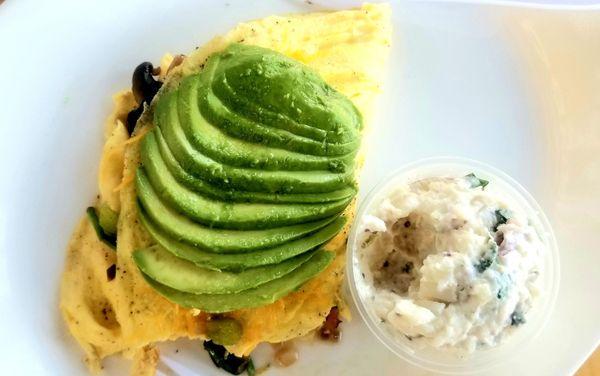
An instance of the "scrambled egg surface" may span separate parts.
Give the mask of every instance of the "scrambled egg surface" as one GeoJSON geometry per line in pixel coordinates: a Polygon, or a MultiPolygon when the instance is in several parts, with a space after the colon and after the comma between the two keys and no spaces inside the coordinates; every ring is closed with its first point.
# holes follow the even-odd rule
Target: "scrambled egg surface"
{"type": "MultiPolygon", "coordinates": [[[[138,220],[133,177],[139,162],[138,143],[148,125],[143,124],[130,139],[124,125],[128,112],[137,106],[130,90],[114,95],[115,106],[105,125],[105,143],[100,164],[99,179],[100,200],[119,212],[117,253],[100,242],[87,218],[82,219],[68,246],[66,264],[61,286],[60,308],[69,329],[86,353],[86,363],[92,371],[100,370],[102,358],[118,353],[133,359],[132,375],[154,374],[159,355],[153,344],[182,337],[204,338],[207,315],[193,309],[184,309],[160,296],[144,281],[131,257],[134,250],[154,243],[138,220]],[[106,269],[116,264],[116,277],[109,281],[106,269]]],[[[370,123],[374,110],[374,101],[381,90],[391,37],[389,6],[366,4],[360,9],[344,11],[285,16],[273,16],[239,25],[224,36],[217,37],[184,59],[184,63],[166,73],[174,57],[167,55],[161,60],[161,75],[167,85],[190,73],[196,72],[209,55],[224,48],[234,41],[270,48],[298,60],[316,70],[329,84],[352,100],[364,116],[366,129],[374,127],[370,123]]],[[[343,280],[347,231],[354,213],[354,205],[350,205],[345,214],[349,220],[346,228],[327,244],[326,248],[337,253],[336,259],[326,270],[295,292],[267,306],[228,313],[243,324],[243,335],[239,342],[227,349],[238,355],[247,355],[261,342],[282,342],[308,333],[321,325],[332,306],[344,306],[340,290],[343,280]]],[[[144,115],[140,121],[149,121],[144,115]]]]}

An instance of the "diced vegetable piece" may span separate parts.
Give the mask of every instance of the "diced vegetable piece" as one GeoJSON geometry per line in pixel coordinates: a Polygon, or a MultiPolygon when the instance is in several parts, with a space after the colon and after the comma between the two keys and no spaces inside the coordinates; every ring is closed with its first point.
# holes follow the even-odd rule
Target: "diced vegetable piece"
{"type": "Polygon", "coordinates": [[[496,259],[498,252],[498,245],[494,242],[490,244],[490,248],[484,251],[481,256],[478,263],[474,265],[479,273],[483,273],[486,270],[493,264],[496,259]]]}
{"type": "Polygon", "coordinates": [[[116,236],[117,230],[118,217],[118,213],[112,210],[106,203],[102,203],[98,209],[98,215],[99,223],[102,228],[106,234],[112,236],[116,236]]]}
{"type": "Polygon", "coordinates": [[[115,279],[116,275],[116,264],[112,264],[112,265],[108,267],[106,271],[107,279],[109,282],[115,279]]]}
{"type": "Polygon", "coordinates": [[[86,213],[100,241],[101,241],[110,247],[111,249],[116,250],[116,236],[107,234],[104,230],[100,224],[99,220],[98,215],[94,207],[87,207],[86,213]]]}
{"type": "Polygon", "coordinates": [[[254,364],[251,357],[249,360],[248,365],[246,370],[248,375],[249,376],[255,376],[256,372],[256,370],[254,364]]]}
{"type": "Polygon", "coordinates": [[[511,315],[510,317],[511,321],[511,326],[518,326],[526,322],[522,312],[518,310],[515,310],[511,315]]]}
{"type": "Polygon", "coordinates": [[[211,340],[218,344],[227,346],[237,343],[242,334],[242,326],[238,321],[232,318],[216,318],[218,319],[213,319],[207,322],[206,333],[211,340]]]}
{"type": "Polygon", "coordinates": [[[320,330],[320,335],[322,339],[332,341],[338,341],[340,337],[339,323],[343,322],[339,319],[339,310],[337,306],[331,307],[331,309],[323,325],[320,330]]]}
{"type": "Polygon", "coordinates": [[[158,81],[154,78],[156,72],[152,63],[148,62],[143,62],[136,67],[132,76],[132,91],[137,102],[140,103],[145,102],[149,104],[152,100],[162,85],[162,82],[158,81]]]}
{"type": "Polygon", "coordinates": [[[494,232],[496,232],[497,231],[499,226],[504,224],[512,217],[512,213],[510,210],[506,209],[499,209],[494,212],[494,213],[496,217],[496,223],[493,228],[494,232]]]}
{"type": "Polygon", "coordinates": [[[464,177],[470,184],[471,188],[475,188],[480,187],[483,189],[489,184],[488,180],[481,179],[477,177],[474,173],[470,173],[464,177]]]}

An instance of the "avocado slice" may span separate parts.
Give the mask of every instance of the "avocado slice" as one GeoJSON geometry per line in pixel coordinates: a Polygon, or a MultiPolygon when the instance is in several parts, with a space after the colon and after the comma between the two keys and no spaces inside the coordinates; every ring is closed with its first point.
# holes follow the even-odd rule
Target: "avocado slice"
{"type": "Polygon", "coordinates": [[[221,254],[205,251],[188,244],[174,240],[159,229],[141,209],[140,214],[140,220],[155,241],[166,250],[178,257],[189,261],[199,266],[214,270],[239,271],[258,266],[276,264],[295,256],[318,248],[335,236],[343,227],[346,221],[344,217],[338,217],[331,223],[319,230],[303,237],[272,248],[265,249],[239,254],[221,254]]]}
{"type": "MultiPolygon", "coordinates": [[[[207,156],[219,162],[232,166],[271,170],[328,170],[336,172],[342,172],[353,167],[354,160],[354,152],[340,157],[331,157],[315,156],[271,147],[231,137],[218,128],[214,126],[201,114],[198,104],[198,91],[200,86],[206,86],[206,78],[199,74],[184,78],[178,88],[179,93],[176,99],[171,98],[167,106],[177,105],[180,123],[183,130],[193,146],[207,156]]],[[[238,126],[244,126],[241,122],[238,126]]]]}
{"type": "Polygon", "coordinates": [[[192,221],[185,216],[178,213],[164,204],[151,185],[145,179],[139,179],[139,173],[136,180],[136,185],[139,201],[146,212],[156,225],[167,233],[173,238],[187,242],[207,251],[218,253],[242,253],[260,249],[273,247],[301,237],[325,226],[333,221],[337,216],[331,217],[317,221],[294,225],[261,230],[231,230],[211,228],[192,221]]]}
{"type": "Polygon", "coordinates": [[[320,193],[309,193],[291,194],[252,192],[240,190],[226,190],[215,186],[186,172],[177,161],[166,144],[166,143],[159,128],[155,128],[150,132],[148,132],[144,138],[143,142],[152,143],[157,143],[163,160],[171,173],[180,183],[199,193],[215,199],[226,200],[234,202],[251,202],[274,203],[321,203],[341,200],[353,197],[356,193],[356,189],[352,186],[347,186],[335,191],[320,193]]]}
{"type": "MultiPolygon", "coordinates": [[[[361,140],[354,140],[347,143],[339,144],[328,143],[323,141],[318,141],[295,135],[288,131],[281,129],[270,128],[243,117],[235,112],[235,104],[224,103],[211,90],[203,90],[200,86],[199,98],[198,102],[202,113],[210,122],[224,131],[231,136],[252,141],[252,142],[266,144],[272,147],[284,149],[317,156],[341,156],[357,152],[361,140]]],[[[232,97],[237,98],[236,96],[232,93],[232,97]]]]}
{"type": "Polygon", "coordinates": [[[141,271],[155,281],[177,290],[195,294],[226,294],[235,293],[253,288],[285,275],[296,269],[310,258],[314,252],[308,252],[274,265],[269,265],[251,268],[238,272],[216,271],[200,267],[188,261],[179,258],[158,246],[137,250],[133,254],[133,259],[141,271]]]}
{"type": "Polygon", "coordinates": [[[205,179],[225,189],[236,189],[261,192],[308,193],[326,192],[336,190],[350,184],[354,180],[353,172],[335,173],[328,171],[276,171],[260,170],[232,167],[215,161],[193,148],[180,125],[176,106],[166,106],[170,96],[176,96],[178,92],[173,91],[162,94],[161,99],[156,105],[155,122],[161,130],[167,144],[175,157],[185,170],[200,178],[205,179]]]}
{"type": "Polygon", "coordinates": [[[222,313],[244,308],[250,308],[269,304],[292,292],[325,269],[335,257],[335,253],[321,250],[314,253],[310,259],[293,271],[280,278],[271,281],[254,288],[233,294],[192,294],[176,290],[162,284],[143,274],[146,280],[158,293],[170,300],[186,308],[196,308],[209,313],[222,313]]]}
{"type": "Polygon", "coordinates": [[[220,99],[234,100],[235,106],[241,112],[250,116],[257,122],[277,126],[285,121],[284,129],[295,131],[293,124],[311,124],[311,129],[325,132],[325,138],[317,138],[305,135],[310,138],[331,143],[343,143],[357,139],[362,123],[362,117],[351,101],[332,88],[315,72],[306,66],[277,52],[256,46],[231,44],[222,55],[213,79],[213,89],[220,99]]]}
{"type": "Polygon", "coordinates": [[[204,224],[221,228],[242,229],[250,229],[269,228],[317,220],[339,213],[348,205],[350,199],[318,204],[276,204],[254,203],[233,203],[214,200],[201,195],[186,188],[179,184],[169,172],[163,161],[157,148],[151,149],[157,145],[143,142],[141,148],[143,167],[137,170],[137,179],[143,179],[149,181],[161,198],[180,212],[185,214],[190,218],[204,224]]]}
{"type": "MultiPolygon", "coordinates": [[[[302,108],[295,106],[306,96],[323,94],[309,88],[317,84],[328,86],[315,73],[311,75],[307,68],[280,54],[253,46],[230,45],[226,52],[213,56],[208,62],[203,75],[209,81],[209,85],[200,85],[199,100],[201,111],[212,123],[234,137],[247,139],[274,147],[301,152],[307,154],[327,156],[342,155],[356,151],[360,142],[358,135],[362,120],[359,115],[354,118],[346,117],[344,127],[336,127],[326,130],[323,138],[323,130],[332,124],[303,123],[290,120],[306,117],[302,112],[320,111],[329,105],[343,111],[340,105],[335,104],[335,98],[346,104],[355,114],[359,114],[349,100],[340,94],[327,96],[321,95],[312,99],[313,103],[302,108]],[[253,101],[250,97],[261,97],[268,92],[294,115],[294,119],[281,110],[274,113],[264,106],[253,107],[243,105],[253,101]],[[236,89],[229,86],[228,80],[245,82],[250,86],[236,89]],[[283,70],[289,73],[288,82],[281,82],[277,76],[283,70]],[[305,82],[309,76],[317,81],[304,86],[298,82],[305,82]],[[267,126],[261,121],[266,115],[271,126],[267,126]],[[215,95],[214,90],[220,90],[221,96],[215,95]],[[227,75],[229,70],[235,70],[235,74],[227,75]],[[252,119],[252,113],[260,114],[252,119]],[[298,89],[306,91],[298,93],[298,89]],[[239,54],[236,50],[244,52],[239,54]],[[309,130],[313,135],[308,135],[309,130]]],[[[335,116],[320,119],[328,122],[334,120],[335,116]]],[[[335,93],[330,87],[330,92],[335,93]]]]}
{"type": "MultiPolygon", "coordinates": [[[[255,122],[269,127],[281,129],[296,135],[314,140],[323,142],[327,141],[328,132],[315,126],[299,123],[284,114],[274,112],[256,105],[242,95],[236,95],[233,98],[238,113],[243,113],[244,117],[255,122]]],[[[211,68],[211,89],[221,101],[231,95],[224,95],[213,90],[219,85],[214,80],[214,72],[218,70],[222,73],[234,64],[239,63],[244,59],[245,54],[243,50],[252,50],[251,55],[255,54],[254,46],[243,46],[240,53],[236,53],[236,59],[229,59],[228,52],[218,55],[214,55],[210,57],[207,63],[207,68],[211,68]]],[[[227,84],[227,94],[231,91],[227,84]]],[[[238,47],[231,45],[230,50],[238,47]]],[[[251,56],[250,59],[255,58],[251,56]]]]}
{"type": "Polygon", "coordinates": [[[244,93],[243,97],[260,107],[282,114],[293,119],[302,124],[314,124],[314,126],[327,131],[327,142],[337,145],[348,143],[357,140],[361,124],[361,117],[352,103],[345,97],[334,90],[312,71],[296,62],[277,62],[283,58],[273,54],[265,59],[274,59],[267,74],[259,75],[260,70],[264,70],[265,56],[253,61],[245,61],[235,65],[224,71],[215,73],[214,82],[220,85],[228,85],[233,93],[244,93]]]}

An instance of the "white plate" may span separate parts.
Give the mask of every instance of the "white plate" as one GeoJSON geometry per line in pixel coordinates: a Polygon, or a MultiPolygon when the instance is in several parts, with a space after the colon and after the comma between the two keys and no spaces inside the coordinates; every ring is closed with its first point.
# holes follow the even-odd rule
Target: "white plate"
{"type": "MultiPolygon", "coordinates": [[[[600,34],[600,12],[591,8],[576,11],[531,9],[499,5],[399,2],[394,3],[394,43],[391,72],[383,109],[362,181],[363,193],[396,165],[432,155],[456,155],[482,160],[508,172],[534,194],[549,216],[559,240],[563,275],[556,312],[539,340],[496,374],[511,372],[534,375],[565,375],[573,372],[600,340],[599,257],[596,235],[600,233],[600,34]]],[[[102,123],[111,106],[110,94],[129,85],[132,69],[143,60],[157,61],[164,52],[187,52],[239,22],[272,14],[319,9],[302,1],[133,1],[106,0],[101,2],[8,0],[0,6],[0,363],[1,374],[84,374],[80,349],[67,334],[57,311],[58,285],[66,243],[74,226],[97,193],[96,174],[102,142],[102,123]]],[[[301,347],[301,360],[285,374],[422,374],[394,356],[372,338],[357,315],[352,323],[343,323],[343,340],[336,346],[318,343],[301,347]]],[[[162,361],[181,374],[204,373],[217,374],[198,342],[182,341],[162,347],[162,361]]],[[[124,374],[127,364],[121,360],[108,361],[110,374],[124,374]]],[[[281,369],[271,369],[270,374],[284,373],[281,369]]]]}

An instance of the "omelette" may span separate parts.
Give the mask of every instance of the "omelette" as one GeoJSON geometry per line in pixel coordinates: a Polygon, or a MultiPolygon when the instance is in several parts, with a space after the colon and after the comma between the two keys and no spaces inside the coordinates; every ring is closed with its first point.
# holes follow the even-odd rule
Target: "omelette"
{"type": "Polygon", "coordinates": [[[153,88],[157,98],[141,105],[134,89],[115,94],[114,108],[105,125],[105,140],[98,174],[99,194],[96,208],[80,221],[69,243],[60,294],[60,310],[71,334],[84,350],[86,364],[92,372],[100,370],[102,358],[118,353],[133,360],[131,374],[153,374],[159,358],[156,343],[185,337],[205,340],[217,335],[210,331],[216,319],[235,323],[236,338],[222,342],[230,353],[247,357],[260,342],[278,343],[305,335],[320,327],[333,306],[348,316],[341,292],[344,270],[347,232],[354,214],[355,178],[363,161],[365,137],[375,126],[376,100],[382,89],[391,36],[390,11],[387,4],[365,4],[360,9],[271,17],[244,23],[184,57],[165,54],[156,73],[161,86],[153,88]],[[184,129],[196,126],[195,120],[187,124],[177,109],[186,108],[193,120],[196,102],[221,128],[217,129],[207,124],[196,142],[227,161],[215,166],[178,137],[184,129]],[[244,109],[241,116],[214,102],[228,100],[229,108],[244,109]],[[274,112],[272,127],[258,127],[250,118],[268,122],[274,112]],[[251,111],[260,100],[272,112],[251,111]],[[240,150],[252,150],[252,161],[238,157],[240,150]],[[319,111],[303,108],[303,104],[317,103],[319,111]],[[218,98],[209,88],[218,87],[224,94],[218,98]],[[137,111],[134,130],[127,126],[137,111]],[[186,99],[192,94],[192,110],[186,99]],[[228,190],[214,189],[226,183],[228,190]],[[275,130],[283,122],[289,127],[275,130]]]}

